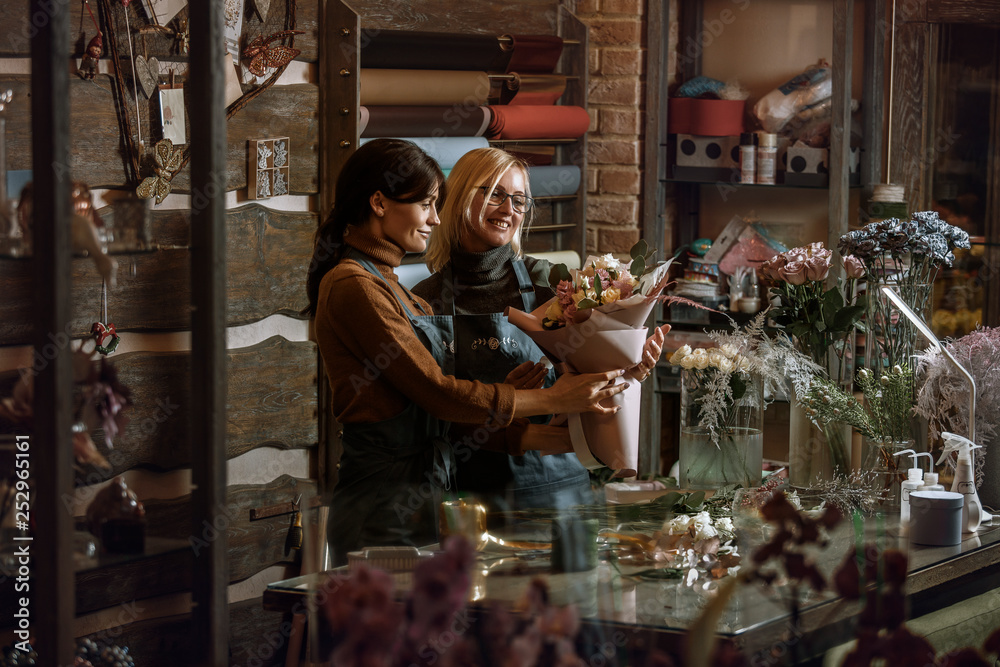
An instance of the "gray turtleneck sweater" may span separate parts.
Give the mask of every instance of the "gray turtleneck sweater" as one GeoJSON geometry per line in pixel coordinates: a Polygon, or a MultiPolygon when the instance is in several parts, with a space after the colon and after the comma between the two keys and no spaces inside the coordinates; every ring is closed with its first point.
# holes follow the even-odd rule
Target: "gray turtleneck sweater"
{"type": "MultiPolygon", "coordinates": [[[[508,244],[482,253],[472,253],[456,248],[451,253],[451,266],[455,283],[452,289],[454,296],[456,314],[483,314],[501,312],[508,306],[523,309],[516,276],[510,262],[513,255],[513,248],[508,244]]],[[[442,295],[446,294],[443,273],[437,272],[414,287],[412,292],[430,303],[436,314],[445,314],[442,295]]],[[[524,262],[535,285],[536,306],[543,304],[555,295],[551,289],[538,283],[546,284],[551,264],[546,260],[525,256],[524,262]]]]}

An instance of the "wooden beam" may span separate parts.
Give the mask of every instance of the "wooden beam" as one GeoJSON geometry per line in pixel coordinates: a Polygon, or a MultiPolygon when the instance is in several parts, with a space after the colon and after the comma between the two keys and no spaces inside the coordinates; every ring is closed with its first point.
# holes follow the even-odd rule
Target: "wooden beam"
{"type": "MultiPolygon", "coordinates": [[[[192,420],[192,535],[200,534],[205,526],[221,526],[226,519],[226,465],[225,461],[226,383],[225,200],[226,158],[225,77],[218,49],[223,40],[223,4],[217,2],[191,3],[191,98],[199,101],[191,110],[191,181],[194,194],[191,215],[192,256],[191,261],[191,283],[197,287],[192,296],[192,368],[192,397],[195,408],[192,420]]],[[[193,664],[206,667],[228,664],[228,539],[221,529],[195,556],[192,581],[194,648],[193,664]]]]}
{"type": "Polygon", "coordinates": [[[861,181],[866,198],[871,192],[871,184],[884,182],[885,148],[884,144],[885,140],[886,42],[891,29],[886,13],[887,9],[886,0],[867,0],[865,4],[864,71],[862,106],[864,134],[862,142],[861,169],[861,181]]]}
{"type": "MultiPolygon", "coordinates": [[[[841,236],[848,231],[849,203],[850,131],[851,126],[850,99],[852,84],[852,68],[854,9],[854,0],[835,0],[833,7],[833,42],[832,73],[833,81],[830,154],[829,192],[828,207],[829,215],[827,248],[836,248],[841,236]]],[[[842,273],[843,268],[838,266],[837,271],[842,273]]],[[[831,267],[831,280],[835,272],[831,267]]]]}
{"type": "Polygon", "coordinates": [[[41,666],[72,665],[74,653],[72,622],[74,617],[73,520],[60,499],[73,490],[71,466],[72,385],[71,352],[66,331],[70,312],[69,281],[71,206],[68,168],[70,136],[67,66],[69,35],[67,4],[30,0],[29,15],[42,17],[31,41],[32,68],[35,74],[31,81],[32,159],[38,167],[34,173],[35,256],[32,262],[34,285],[34,347],[45,359],[34,379],[34,425],[29,452],[35,499],[32,518],[37,528],[30,534],[26,525],[14,536],[15,544],[28,550],[33,560],[28,612],[41,666]]]}

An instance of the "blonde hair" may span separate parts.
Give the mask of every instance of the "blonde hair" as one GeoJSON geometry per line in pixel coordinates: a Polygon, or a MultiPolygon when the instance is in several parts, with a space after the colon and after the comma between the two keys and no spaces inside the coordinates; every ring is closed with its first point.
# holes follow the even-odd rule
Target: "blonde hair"
{"type": "MultiPolygon", "coordinates": [[[[512,168],[520,169],[524,175],[526,196],[530,196],[528,165],[521,159],[501,149],[490,147],[475,149],[463,155],[453,167],[447,181],[447,194],[439,213],[441,224],[432,233],[425,256],[425,262],[432,273],[441,270],[450,260],[452,250],[461,246],[462,242],[472,231],[474,225],[484,225],[481,216],[473,214],[472,204],[480,186],[487,186],[486,197],[491,194],[505,174],[512,168]]],[[[533,218],[534,207],[524,214],[511,243],[516,256],[521,257],[521,235],[533,218]]]]}

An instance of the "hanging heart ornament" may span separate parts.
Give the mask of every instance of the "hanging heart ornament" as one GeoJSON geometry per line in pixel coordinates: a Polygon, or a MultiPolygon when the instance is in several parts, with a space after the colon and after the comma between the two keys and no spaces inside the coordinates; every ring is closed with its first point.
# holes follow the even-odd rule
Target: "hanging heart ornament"
{"type": "Polygon", "coordinates": [[[137,77],[146,97],[150,98],[157,89],[159,81],[160,67],[158,60],[154,57],[147,58],[142,55],[137,55],[134,61],[137,77]]]}

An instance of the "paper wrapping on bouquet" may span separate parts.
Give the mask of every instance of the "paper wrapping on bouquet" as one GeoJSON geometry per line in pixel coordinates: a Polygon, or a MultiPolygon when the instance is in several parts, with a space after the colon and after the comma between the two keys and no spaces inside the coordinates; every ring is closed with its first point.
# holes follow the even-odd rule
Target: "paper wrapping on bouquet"
{"type": "MultiPolygon", "coordinates": [[[[545,330],[541,324],[550,301],[529,313],[510,307],[504,312],[509,321],[524,331],[564,372],[591,373],[631,367],[640,361],[647,334],[645,323],[666,281],[667,266],[658,267],[647,296],[637,295],[625,300],[582,311],[584,319],[576,324],[556,329],[545,330]]],[[[641,397],[641,384],[627,375],[615,379],[615,384],[628,382],[628,388],[601,403],[604,407],[619,406],[615,414],[581,413],[569,415],[569,429],[574,451],[581,462],[588,470],[607,466],[615,471],[614,477],[628,477],[637,475],[641,397]]]]}

